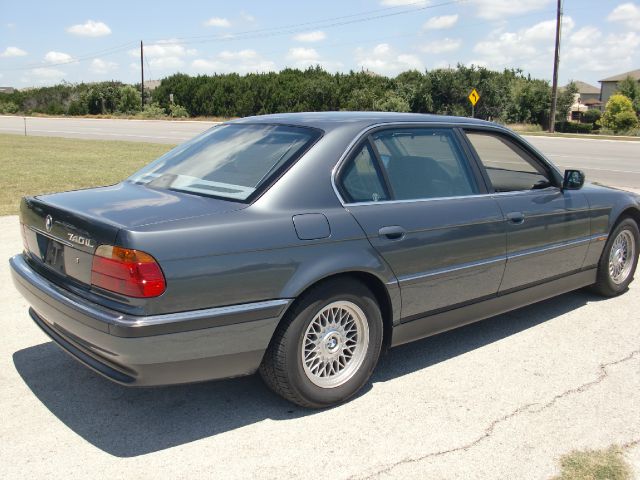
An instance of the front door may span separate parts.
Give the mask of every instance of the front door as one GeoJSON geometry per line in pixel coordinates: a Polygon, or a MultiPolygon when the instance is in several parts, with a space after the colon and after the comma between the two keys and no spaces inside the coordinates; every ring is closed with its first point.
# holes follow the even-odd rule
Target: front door
{"type": "Polygon", "coordinates": [[[496,295],[504,272],[506,255],[505,222],[497,202],[486,191],[474,165],[468,162],[455,130],[443,128],[395,127],[377,130],[360,144],[338,174],[337,183],[348,209],[360,224],[372,244],[390,266],[399,280],[402,298],[402,316],[404,321],[453,306],[496,295]]]}
{"type": "Polygon", "coordinates": [[[550,166],[516,139],[491,131],[467,131],[466,135],[485,169],[489,180],[495,192],[493,196],[498,203],[507,221],[507,266],[499,292],[506,292],[578,271],[584,263],[590,239],[589,205],[581,191],[562,191],[550,166]]]}

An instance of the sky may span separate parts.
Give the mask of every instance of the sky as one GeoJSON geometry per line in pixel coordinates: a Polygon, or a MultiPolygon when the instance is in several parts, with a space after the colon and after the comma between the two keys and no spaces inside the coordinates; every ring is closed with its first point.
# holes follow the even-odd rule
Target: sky
{"type": "MultiPolygon", "coordinates": [[[[111,80],[138,82],[140,78],[140,40],[145,43],[145,79],[158,79],[177,72],[196,74],[264,72],[290,67],[302,68],[318,64],[330,72],[366,69],[390,77],[409,69],[427,70],[459,64],[485,66],[492,69],[519,68],[537,78],[552,79],[556,0],[323,0],[319,2],[262,0],[153,2],[112,0],[108,2],[78,1],[21,1],[3,2],[0,15],[0,86],[26,87],[55,84],[64,80],[72,83],[111,80]]],[[[582,80],[597,86],[597,81],[612,75],[640,68],[640,1],[633,2],[610,0],[565,0],[559,77],[561,85],[571,80],[582,80]]]]}

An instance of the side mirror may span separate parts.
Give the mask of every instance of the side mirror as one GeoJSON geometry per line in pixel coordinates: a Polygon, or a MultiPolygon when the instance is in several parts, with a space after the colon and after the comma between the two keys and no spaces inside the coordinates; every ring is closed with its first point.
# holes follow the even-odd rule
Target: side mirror
{"type": "Polygon", "coordinates": [[[585,180],[585,175],[582,171],[578,170],[570,170],[572,169],[564,171],[564,177],[562,186],[562,190],[577,190],[581,189],[584,184],[585,180]]]}

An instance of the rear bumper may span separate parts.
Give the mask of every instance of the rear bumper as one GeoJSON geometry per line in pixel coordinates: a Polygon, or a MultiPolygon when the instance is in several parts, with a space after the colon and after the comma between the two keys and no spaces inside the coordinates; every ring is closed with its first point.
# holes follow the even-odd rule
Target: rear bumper
{"type": "Polygon", "coordinates": [[[250,374],[256,372],[275,329],[291,300],[286,299],[186,312],[148,316],[133,316],[120,313],[90,302],[56,285],[34,271],[20,254],[10,259],[13,280],[16,287],[31,306],[30,315],[39,327],[63,349],[85,365],[115,382],[126,385],[145,386],[184,383],[226,378],[250,374]]]}

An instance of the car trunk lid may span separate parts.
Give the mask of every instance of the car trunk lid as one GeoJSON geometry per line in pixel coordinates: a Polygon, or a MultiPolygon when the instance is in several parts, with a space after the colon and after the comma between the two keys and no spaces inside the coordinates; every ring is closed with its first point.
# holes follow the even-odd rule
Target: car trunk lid
{"type": "Polygon", "coordinates": [[[69,278],[86,285],[90,285],[93,254],[99,245],[116,245],[118,234],[121,230],[133,230],[144,225],[169,222],[186,218],[217,214],[246,207],[244,204],[166,190],[155,189],[129,182],[124,182],[118,185],[24,198],[21,205],[20,214],[25,241],[25,247],[31,259],[59,278],[69,278]]]}

